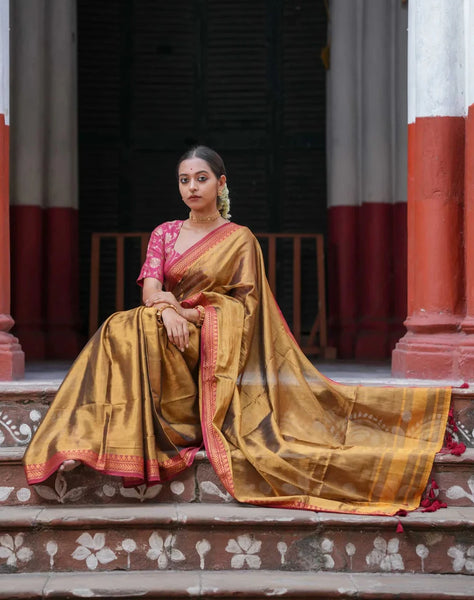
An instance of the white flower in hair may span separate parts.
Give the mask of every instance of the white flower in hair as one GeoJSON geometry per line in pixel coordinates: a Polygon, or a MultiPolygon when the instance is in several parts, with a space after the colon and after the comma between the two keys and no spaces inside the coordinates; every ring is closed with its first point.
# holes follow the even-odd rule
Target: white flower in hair
{"type": "Polygon", "coordinates": [[[229,191],[226,183],[218,195],[217,208],[221,214],[223,218],[230,220],[231,216],[230,212],[230,202],[229,191]]]}

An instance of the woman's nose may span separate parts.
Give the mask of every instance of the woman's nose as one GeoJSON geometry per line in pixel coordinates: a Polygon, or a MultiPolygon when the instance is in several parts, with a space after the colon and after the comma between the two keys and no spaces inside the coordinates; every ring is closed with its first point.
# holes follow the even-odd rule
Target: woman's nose
{"type": "Polygon", "coordinates": [[[197,181],[195,179],[191,179],[190,182],[190,189],[192,190],[196,190],[197,188],[197,181]]]}

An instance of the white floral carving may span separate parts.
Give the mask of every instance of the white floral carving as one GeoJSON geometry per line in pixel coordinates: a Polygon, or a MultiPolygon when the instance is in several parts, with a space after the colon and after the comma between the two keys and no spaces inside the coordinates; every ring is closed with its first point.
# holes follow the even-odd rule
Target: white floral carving
{"type": "Polygon", "coordinates": [[[123,540],[121,544],[121,548],[127,553],[127,568],[130,569],[131,567],[131,556],[130,558],[131,553],[135,551],[137,549],[137,545],[135,541],[130,538],[128,538],[123,540]]]}
{"type": "Polygon", "coordinates": [[[152,499],[156,497],[161,492],[162,488],[160,484],[149,487],[142,483],[141,485],[129,488],[120,487],[120,493],[123,497],[137,499],[141,502],[143,502],[148,499],[152,499]]]}
{"type": "Polygon", "coordinates": [[[321,554],[322,564],[323,568],[332,569],[335,564],[334,560],[331,555],[333,551],[334,547],[334,542],[328,538],[324,538],[319,542],[315,540],[310,542],[310,546],[314,548],[321,554]]]}
{"type": "Polygon", "coordinates": [[[474,545],[468,547],[465,545],[457,545],[449,548],[447,553],[453,560],[453,567],[454,571],[459,572],[464,569],[470,573],[474,573],[474,545]]]}
{"type": "Polygon", "coordinates": [[[185,488],[185,486],[183,482],[179,481],[174,481],[170,483],[170,488],[172,492],[172,493],[179,496],[180,495],[184,492],[185,488]]]}
{"type": "Polygon", "coordinates": [[[41,419],[41,414],[38,410],[34,409],[30,411],[29,415],[30,419],[34,422],[39,422],[41,419]]]}
{"type": "Polygon", "coordinates": [[[16,493],[17,499],[21,502],[27,502],[31,497],[31,490],[28,488],[20,488],[16,493]]]}
{"type": "Polygon", "coordinates": [[[98,492],[101,496],[102,494],[105,496],[110,498],[114,496],[116,496],[115,495],[117,491],[115,487],[109,484],[103,484],[101,492],[103,493],[98,492]]]}
{"type": "Polygon", "coordinates": [[[229,493],[221,491],[217,485],[210,481],[204,481],[200,483],[200,489],[204,492],[208,494],[217,496],[226,502],[230,502],[233,498],[229,493]]]}
{"type": "Polygon", "coordinates": [[[261,565],[261,560],[258,554],[260,551],[262,542],[254,539],[251,535],[246,534],[237,537],[237,540],[230,538],[226,547],[226,551],[233,554],[231,561],[231,568],[241,569],[246,564],[253,569],[259,569],[261,565]]]}
{"type": "Polygon", "coordinates": [[[148,551],[146,556],[151,560],[157,560],[157,565],[159,569],[165,569],[168,565],[168,561],[177,562],[185,560],[185,555],[178,549],[174,547],[176,540],[176,536],[169,534],[165,540],[155,532],[150,535],[149,542],[150,548],[148,551]]]}
{"type": "Polygon", "coordinates": [[[52,540],[46,544],[46,550],[48,554],[50,557],[50,568],[53,569],[54,565],[54,557],[56,554],[58,550],[58,546],[56,542],[52,540]]]}
{"type": "Polygon", "coordinates": [[[0,488],[0,502],[4,502],[7,500],[11,493],[14,489],[14,487],[11,487],[3,486],[1,487],[0,488]]]}
{"type": "Polygon", "coordinates": [[[421,569],[423,573],[424,571],[424,562],[426,558],[427,558],[429,554],[429,550],[426,546],[422,544],[418,544],[416,547],[416,554],[420,557],[421,561],[421,569]]]}
{"type": "Polygon", "coordinates": [[[84,486],[80,486],[67,491],[67,482],[63,472],[58,470],[55,480],[54,489],[45,485],[36,485],[35,490],[38,494],[38,495],[47,500],[54,500],[61,504],[68,502],[75,502],[81,497],[87,488],[84,486]]]}
{"type": "Polygon", "coordinates": [[[356,548],[354,544],[352,543],[347,543],[345,547],[346,552],[349,557],[350,564],[350,568],[352,571],[353,567],[353,556],[354,556],[356,552],[356,548]]]}
{"type": "MultiPolygon", "coordinates": [[[[28,444],[32,436],[32,429],[28,424],[22,423],[19,428],[8,415],[5,411],[0,411],[0,427],[4,429],[13,439],[18,445],[24,445],[28,444]]],[[[0,430],[0,444],[5,441],[5,434],[0,430]]]]}
{"type": "Polygon", "coordinates": [[[470,501],[474,503],[474,475],[471,475],[467,481],[467,484],[471,492],[470,493],[460,486],[456,485],[449,488],[446,492],[446,496],[450,499],[459,499],[465,497],[469,499],[470,501]]]}
{"type": "Polygon", "coordinates": [[[85,560],[87,567],[91,570],[95,570],[99,564],[107,564],[117,558],[116,554],[109,548],[105,546],[105,535],[102,533],[96,533],[93,538],[89,533],[83,533],[76,541],[79,545],[72,554],[72,557],[76,560],[85,560]]]}
{"type": "Polygon", "coordinates": [[[277,548],[280,554],[281,558],[281,563],[283,566],[286,562],[286,555],[288,548],[287,544],[285,542],[281,541],[277,543],[277,548]]]}
{"type": "Polygon", "coordinates": [[[0,536],[0,559],[7,559],[5,563],[9,566],[16,567],[18,560],[25,563],[30,561],[33,556],[33,551],[28,547],[23,547],[24,534],[20,533],[13,538],[11,535],[7,534],[0,536]]]}
{"type": "Polygon", "coordinates": [[[204,539],[197,542],[195,547],[198,554],[200,558],[200,568],[202,571],[205,567],[205,559],[204,561],[205,556],[209,551],[211,549],[211,545],[208,540],[204,539]]]}
{"type": "Polygon", "coordinates": [[[402,557],[398,552],[399,548],[399,540],[393,537],[387,544],[386,540],[381,537],[377,537],[373,542],[374,548],[366,557],[367,564],[372,567],[377,566],[384,571],[398,571],[405,569],[402,557]]]}

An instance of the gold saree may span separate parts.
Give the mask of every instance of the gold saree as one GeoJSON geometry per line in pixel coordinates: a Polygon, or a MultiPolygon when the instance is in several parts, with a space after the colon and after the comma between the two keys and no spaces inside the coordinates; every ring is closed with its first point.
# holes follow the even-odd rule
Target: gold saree
{"type": "Polygon", "coordinates": [[[25,468],[30,485],[45,480],[65,459],[76,458],[99,471],[123,477],[127,485],[166,481],[191,464],[202,443],[223,485],[239,501],[254,504],[364,514],[389,514],[418,507],[437,451],[441,448],[450,402],[450,389],[342,386],[321,375],[304,355],[292,337],[272,295],[266,280],[260,246],[248,229],[231,223],[221,226],[171,264],[165,285],[185,307],[204,305],[206,314],[201,331],[190,323],[190,346],[183,354],[168,342],[164,328],[157,322],[154,309],[142,307],[112,315],[89,342],[72,367],[25,455],[25,468]]]}

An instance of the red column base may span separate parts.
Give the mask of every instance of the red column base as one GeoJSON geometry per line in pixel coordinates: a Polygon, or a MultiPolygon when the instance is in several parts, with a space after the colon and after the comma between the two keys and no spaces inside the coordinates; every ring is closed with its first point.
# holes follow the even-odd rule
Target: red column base
{"type": "Polygon", "coordinates": [[[474,381],[474,335],[469,335],[462,332],[425,334],[413,332],[407,332],[405,336],[399,341],[392,354],[392,375],[395,377],[459,381],[474,381]]]}
{"type": "Polygon", "coordinates": [[[25,367],[24,354],[19,343],[17,338],[10,334],[5,332],[0,332],[0,381],[10,381],[16,379],[20,379],[24,377],[24,371],[25,367]]]}

